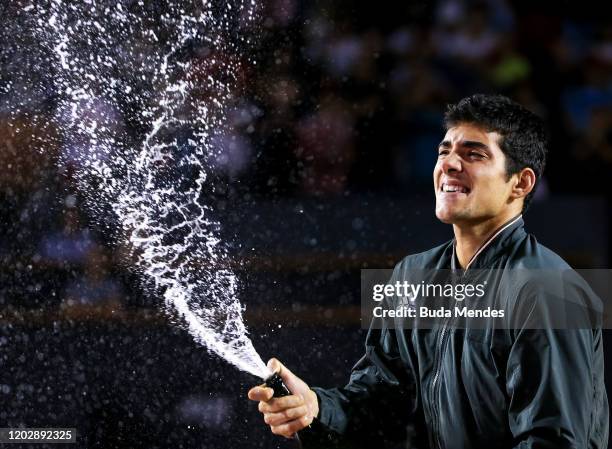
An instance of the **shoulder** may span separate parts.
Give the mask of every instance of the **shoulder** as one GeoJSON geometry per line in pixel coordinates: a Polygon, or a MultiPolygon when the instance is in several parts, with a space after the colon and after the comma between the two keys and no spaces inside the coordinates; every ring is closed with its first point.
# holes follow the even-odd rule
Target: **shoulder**
{"type": "Polygon", "coordinates": [[[570,322],[578,328],[588,327],[594,325],[594,314],[601,310],[601,302],[589,285],[567,262],[556,253],[543,245],[539,244],[533,235],[527,235],[511,248],[511,253],[504,273],[502,283],[509,308],[509,317],[523,324],[523,320],[531,320],[530,324],[539,329],[543,326],[555,328],[567,327],[570,322]]]}
{"type": "Polygon", "coordinates": [[[567,262],[556,253],[538,242],[534,236],[526,233],[523,238],[515,242],[509,250],[508,259],[504,268],[505,273],[503,277],[509,282],[509,290],[515,292],[520,296],[527,292],[536,293],[542,293],[551,288],[563,285],[562,279],[566,277],[568,273],[573,271],[567,262]]]}
{"type": "Polygon", "coordinates": [[[570,270],[571,268],[567,262],[556,253],[538,242],[533,234],[526,234],[525,237],[516,242],[510,249],[508,261],[508,268],[516,269],[549,270],[570,270]]]}

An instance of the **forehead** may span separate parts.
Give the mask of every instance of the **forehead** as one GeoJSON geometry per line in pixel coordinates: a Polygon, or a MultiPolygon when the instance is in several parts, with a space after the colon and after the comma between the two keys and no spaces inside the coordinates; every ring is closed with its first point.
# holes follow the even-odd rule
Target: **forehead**
{"type": "Polygon", "coordinates": [[[446,141],[452,144],[466,141],[477,142],[487,145],[493,151],[497,150],[501,151],[498,145],[501,137],[499,133],[495,132],[490,132],[478,126],[470,124],[459,124],[448,129],[444,137],[443,141],[446,141]]]}

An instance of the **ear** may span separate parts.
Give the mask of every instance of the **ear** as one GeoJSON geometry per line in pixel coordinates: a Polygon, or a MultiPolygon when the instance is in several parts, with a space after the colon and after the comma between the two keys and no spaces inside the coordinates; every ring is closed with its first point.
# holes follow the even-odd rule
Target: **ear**
{"type": "Polygon", "coordinates": [[[514,180],[514,184],[511,193],[510,198],[517,199],[524,198],[534,189],[536,182],[536,176],[534,171],[530,168],[526,167],[517,173],[513,176],[514,180]]]}

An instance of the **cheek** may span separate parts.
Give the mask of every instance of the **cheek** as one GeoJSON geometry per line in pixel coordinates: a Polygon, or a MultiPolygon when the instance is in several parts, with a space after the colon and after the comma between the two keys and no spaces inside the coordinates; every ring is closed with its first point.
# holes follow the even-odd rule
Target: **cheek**
{"type": "Polygon", "coordinates": [[[433,177],[435,183],[436,181],[439,176],[441,170],[440,166],[439,161],[437,161],[434,167],[433,172],[433,177]]]}
{"type": "Polygon", "coordinates": [[[510,192],[509,184],[505,182],[505,177],[501,178],[498,176],[486,177],[488,178],[483,179],[482,192],[487,198],[487,203],[492,204],[504,204],[510,192]]]}

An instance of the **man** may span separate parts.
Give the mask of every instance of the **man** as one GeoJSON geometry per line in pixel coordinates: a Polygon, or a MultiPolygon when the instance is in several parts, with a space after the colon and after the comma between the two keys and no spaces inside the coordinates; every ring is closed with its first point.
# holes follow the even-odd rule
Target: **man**
{"type": "MultiPolygon", "coordinates": [[[[279,373],[293,395],[274,399],[270,388],[256,387],[249,391],[249,399],[259,401],[259,408],[273,433],[289,437],[298,432],[305,446],[328,447],[346,443],[348,447],[381,447],[383,441],[405,441],[410,432],[410,447],[450,449],[483,448],[607,448],[608,435],[608,406],[603,377],[602,328],[557,330],[552,326],[534,330],[520,321],[511,329],[468,331],[464,329],[396,329],[384,325],[371,327],[366,342],[366,354],[352,370],[350,381],[345,387],[328,390],[310,387],[273,358],[268,366],[279,373]]],[[[438,149],[438,160],[433,171],[437,218],[453,226],[454,240],[424,253],[408,256],[396,266],[392,279],[405,279],[413,269],[513,270],[518,268],[567,270],[569,265],[523,230],[522,214],[533,196],[534,188],[544,169],[546,152],[545,133],[540,118],[503,96],[474,95],[450,106],[445,116],[446,134],[438,149]]],[[[516,288],[523,293],[530,286],[527,307],[550,307],[546,292],[535,277],[516,288]]],[[[506,299],[516,308],[523,299],[511,292],[506,299]]]]}

